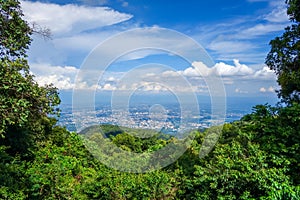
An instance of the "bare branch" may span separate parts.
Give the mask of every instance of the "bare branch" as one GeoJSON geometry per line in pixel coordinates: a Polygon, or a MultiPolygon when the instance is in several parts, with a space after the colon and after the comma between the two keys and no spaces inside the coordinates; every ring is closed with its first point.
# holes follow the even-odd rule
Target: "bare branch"
{"type": "Polygon", "coordinates": [[[45,39],[43,40],[51,40],[52,38],[52,34],[50,29],[46,27],[43,27],[36,23],[37,22],[32,22],[34,23],[31,23],[31,26],[32,32],[41,36],[45,39]]]}

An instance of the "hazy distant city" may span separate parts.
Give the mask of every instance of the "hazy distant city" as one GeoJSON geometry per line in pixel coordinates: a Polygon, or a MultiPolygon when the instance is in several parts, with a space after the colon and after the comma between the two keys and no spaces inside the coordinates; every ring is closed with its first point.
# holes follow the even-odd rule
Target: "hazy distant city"
{"type": "MultiPolygon", "coordinates": [[[[173,133],[182,130],[201,129],[209,127],[212,123],[211,112],[211,106],[208,104],[203,104],[198,107],[200,107],[199,112],[190,111],[185,115],[187,119],[183,119],[182,112],[179,105],[173,103],[161,105],[157,104],[153,105],[149,104],[143,104],[131,105],[127,111],[123,109],[112,109],[110,104],[103,103],[95,106],[95,109],[84,108],[75,112],[72,109],[72,104],[63,104],[61,107],[62,112],[59,120],[59,124],[64,126],[71,131],[79,131],[89,126],[99,124],[110,124],[128,127],[131,128],[152,129],[168,133],[173,133]]],[[[248,105],[244,105],[237,107],[235,105],[227,106],[225,122],[231,122],[239,119],[251,109],[251,105],[248,105]]]]}

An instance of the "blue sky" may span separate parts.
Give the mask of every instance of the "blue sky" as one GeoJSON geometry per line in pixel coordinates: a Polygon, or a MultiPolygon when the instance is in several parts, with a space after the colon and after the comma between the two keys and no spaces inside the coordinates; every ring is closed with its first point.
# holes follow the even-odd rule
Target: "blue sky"
{"type": "MultiPolygon", "coordinates": [[[[192,90],[197,93],[207,95],[208,91],[204,81],[195,70],[195,66],[201,65],[201,60],[195,60],[189,63],[173,55],[154,51],[139,51],[124,56],[117,60],[107,69],[97,85],[90,85],[89,80],[82,80],[79,86],[75,84],[75,79],[84,60],[97,45],[116,34],[135,28],[148,28],[155,30],[162,28],[170,29],[182,33],[198,42],[208,53],[215,64],[204,68],[204,74],[211,76],[217,75],[221,77],[228,96],[256,96],[260,97],[275,96],[274,91],[277,87],[275,74],[264,65],[265,58],[270,48],[268,44],[271,39],[282,34],[283,30],[289,23],[286,13],[284,0],[211,0],[207,1],[197,0],[114,0],[50,0],[30,1],[21,1],[25,17],[28,21],[50,29],[52,33],[52,40],[45,40],[37,35],[33,36],[33,41],[29,53],[29,57],[32,73],[36,75],[36,79],[40,84],[53,83],[62,91],[70,91],[74,87],[88,90],[93,89],[100,91],[116,91],[120,89],[134,89],[137,85],[120,86],[119,81],[136,66],[155,62],[170,66],[173,72],[187,79],[192,86],[192,90]]],[[[154,86],[148,83],[143,82],[138,87],[145,91],[154,92],[164,91],[164,88],[154,86]]],[[[150,33],[142,36],[137,34],[134,39],[138,40],[142,38],[153,41],[155,39],[150,33]]],[[[169,41],[163,41],[167,47],[181,42],[170,36],[169,41]]],[[[113,51],[119,47],[113,44],[107,51],[113,51]]],[[[185,92],[186,88],[178,87],[176,92],[185,92]]],[[[166,75],[171,73],[167,71],[156,72],[166,75]]]]}

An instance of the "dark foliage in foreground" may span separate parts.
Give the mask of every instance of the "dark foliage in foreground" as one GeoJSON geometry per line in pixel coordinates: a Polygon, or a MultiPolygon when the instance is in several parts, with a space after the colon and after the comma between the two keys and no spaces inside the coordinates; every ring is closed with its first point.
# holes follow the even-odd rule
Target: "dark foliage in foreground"
{"type": "MultiPolygon", "coordinates": [[[[264,105],[256,106],[253,113],[245,116],[240,120],[223,126],[222,134],[213,150],[205,158],[199,159],[199,151],[208,130],[201,132],[196,132],[195,138],[192,144],[182,156],[173,164],[160,170],[144,174],[137,174],[121,172],[108,168],[92,156],[83,144],[80,135],[71,133],[60,127],[52,127],[51,136],[44,141],[38,143],[38,149],[34,154],[34,158],[30,160],[23,159],[21,154],[9,154],[10,147],[2,145],[0,153],[1,160],[0,191],[0,198],[5,199],[252,199],[300,199],[299,175],[300,151],[300,107],[298,103],[291,106],[282,108],[276,108],[264,105]]],[[[141,152],[146,151],[152,151],[162,147],[170,140],[176,140],[176,138],[163,139],[158,138],[139,140],[130,134],[135,129],[126,129],[129,131],[117,134],[111,138],[106,138],[127,151],[141,152]]],[[[111,130],[106,126],[106,131],[118,131],[118,127],[110,126],[111,130]]]]}

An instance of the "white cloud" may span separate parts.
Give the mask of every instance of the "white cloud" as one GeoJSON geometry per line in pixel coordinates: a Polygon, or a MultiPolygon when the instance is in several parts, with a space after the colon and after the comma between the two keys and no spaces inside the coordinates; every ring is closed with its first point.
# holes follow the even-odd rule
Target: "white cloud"
{"type": "Polygon", "coordinates": [[[83,31],[98,28],[115,24],[126,21],[132,18],[132,15],[118,12],[107,7],[90,7],[74,5],[73,4],[61,5],[50,3],[46,3],[26,1],[21,1],[21,6],[23,10],[26,20],[30,22],[34,22],[40,25],[51,29],[54,34],[70,34],[79,33],[83,31]]]}
{"type": "Polygon", "coordinates": [[[182,71],[163,71],[162,76],[166,78],[166,80],[170,79],[174,77],[182,76],[188,78],[189,81],[202,79],[209,76],[221,76],[222,81],[226,85],[233,85],[238,83],[242,81],[246,83],[247,81],[251,86],[251,82],[258,82],[256,81],[265,82],[275,82],[276,78],[275,72],[271,70],[265,66],[263,68],[255,70],[244,64],[242,64],[236,59],[234,59],[233,62],[234,65],[230,65],[222,62],[216,63],[211,69],[201,62],[193,62],[191,67],[187,68],[182,71]]]}
{"type": "Polygon", "coordinates": [[[285,5],[278,5],[278,6],[274,8],[274,10],[270,13],[264,16],[264,19],[268,20],[269,22],[280,23],[285,23],[289,21],[289,18],[287,14],[287,10],[285,5]]]}
{"type": "Polygon", "coordinates": [[[221,40],[217,39],[219,40],[212,41],[210,45],[209,44],[208,49],[219,52],[219,53],[224,52],[229,53],[233,53],[246,51],[250,49],[254,48],[254,45],[248,42],[242,41],[233,41],[235,40],[228,41],[224,41],[222,38],[221,40]]]}
{"type": "Polygon", "coordinates": [[[226,64],[222,62],[217,63],[214,67],[210,68],[209,68],[201,62],[193,62],[192,65],[194,67],[189,67],[181,73],[185,76],[212,76],[210,75],[216,76],[214,75],[226,77],[227,76],[244,76],[251,75],[255,72],[252,69],[247,66],[243,64],[240,64],[239,60],[235,59],[234,60],[234,66],[226,64]]]}
{"type": "Polygon", "coordinates": [[[244,94],[248,94],[250,92],[239,89],[241,88],[236,88],[235,91],[235,93],[244,94]]]}
{"type": "Polygon", "coordinates": [[[50,64],[40,63],[32,63],[30,64],[31,68],[31,71],[36,75],[42,76],[45,75],[58,75],[56,74],[63,75],[70,75],[75,77],[79,70],[79,69],[75,68],[77,67],[71,66],[51,66],[50,64]]]}
{"type": "Polygon", "coordinates": [[[253,73],[253,70],[247,66],[243,64],[240,64],[239,60],[234,59],[234,66],[228,65],[224,63],[218,63],[215,65],[215,69],[218,75],[223,76],[242,76],[249,75],[253,73]]]}
{"type": "Polygon", "coordinates": [[[180,76],[180,73],[179,73],[175,71],[164,71],[162,74],[163,77],[176,77],[180,76]]]}
{"type": "Polygon", "coordinates": [[[263,86],[262,89],[261,87],[259,91],[263,93],[265,93],[267,91],[263,86]]]}
{"type": "MultiPolygon", "coordinates": [[[[52,66],[49,64],[39,64],[35,63],[31,64],[31,69],[36,78],[37,82],[42,85],[51,83],[61,90],[70,90],[74,88],[88,90],[97,88],[100,91],[116,91],[139,90],[151,92],[167,91],[168,89],[159,83],[172,85],[172,91],[177,92],[193,92],[208,93],[207,86],[203,78],[210,76],[221,76],[225,85],[235,87],[235,93],[244,94],[248,93],[247,88],[239,89],[239,83],[244,82],[243,84],[249,84],[248,88],[251,88],[251,82],[261,81],[261,84],[271,81],[275,81],[275,77],[274,72],[265,66],[261,69],[255,70],[244,64],[242,64],[237,60],[233,60],[233,65],[227,64],[222,62],[216,63],[211,69],[201,62],[193,62],[191,67],[181,71],[181,70],[160,69],[159,67],[150,69],[146,68],[142,68],[136,71],[120,72],[110,72],[108,71],[104,73],[99,83],[97,84],[98,79],[93,81],[91,77],[93,77],[95,73],[94,71],[86,72],[83,77],[90,77],[87,79],[82,79],[75,84],[75,79],[80,69],[73,66],[52,66]],[[179,81],[177,81],[186,79],[190,84],[188,87],[179,81]],[[127,78],[121,78],[129,73],[127,78]]],[[[269,92],[274,91],[274,88],[270,87],[266,89],[261,89],[261,92],[269,92]]]]}
{"type": "Polygon", "coordinates": [[[109,33],[114,35],[117,31],[113,32],[98,33],[89,34],[87,33],[72,37],[66,38],[54,39],[55,46],[64,52],[73,53],[72,57],[75,57],[74,54],[79,52],[88,54],[94,49],[94,52],[101,52],[98,57],[110,57],[114,56],[117,60],[113,60],[115,62],[141,59],[151,55],[167,54],[168,51],[173,51],[183,57],[193,60],[197,58],[206,56],[205,51],[202,51],[201,47],[197,45],[192,39],[183,36],[174,31],[162,29],[157,27],[150,27],[143,29],[130,30],[130,34],[127,32],[123,32],[122,34],[118,34],[110,40],[105,40],[105,38],[109,37],[109,33]],[[101,43],[104,39],[105,43],[101,43]],[[94,48],[101,44],[98,48],[94,48]],[[104,47],[106,51],[102,51],[104,47]],[[130,48],[131,52],[127,52],[130,48]]]}
{"type": "Polygon", "coordinates": [[[275,92],[275,88],[272,86],[271,86],[268,88],[262,87],[258,90],[262,93],[267,93],[265,92],[274,93],[275,92]]]}
{"type": "Polygon", "coordinates": [[[207,45],[207,49],[212,50],[211,55],[214,55],[215,59],[219,60],[228,61],[237,58],[246,62],[262,62],[266,54],[265,52],[261,52],[261,44],[258,45],[257,42],[252,40],[254,36],[250,36],[250,34],[243,33],[247,28],[241,30],[237,30],[241,28],[239,27],[227,27],[228,32],[226,34],[219,36],[221,35],[215,36],[218,38],[213,40],[207,45]],[[232,30],[236,30],[237,31],[232,32],[232,30]]]}
{"type": "MultiPolygon", "coordinates": [[[[98,56],[104,57],[107,56],[115,56],[117,60],[114,61],[124,61],[140,59],[144,58],[150,55],[167,54],[163,49],[168,49],[176,51],[179,55],[189,57],[191,61],[205,55],[199,54],[199,48],[197,49],[191,39],[187,37],[185,38],[182,36],[171,31],[162,31],[163,29],[156,27],[150,27],[143,29],[137,29],[131,32],[133,34],[125,34],[118,35],[111,40],[109,44],[106,42],[105,52],[98,56]],[[134,45],[136,47],[136,51],[129,52],[123,56],[123,54],[127,49],[131,49],[134,45]],[[138,49],[143,46],[146,49],[138,49]],[[156,49],[155,46],[160,46],[156,49]],[[156,50],[161,48],[163,50],[156,50]]],[[[77,34],[69,37],[65,37],[55,38],[47,44],[45,41],[38,41],[42,44],[39,45],[35,43],[31,51],[34,56],[29,57],[34,59],[33,62],[40,62],[39,58],[47,57],[48,60],[42,60],[43,62],[57,62],[58,58],[64,62],[69,59],[73,62],[75,59],[81,61],[78,65],[82,63],[87,55],[100,44],[108,38],[122,31],[122,29],[114,28],[111,30],[106,30],[98,32],[77,34]],[[46,50],[50,50],[46,57],[44,52],[39,51],[41,46],[46,50]],[[45,45],[50,46],[45,49],[45,45]],[[52,59],[49,61],[49,57],[52,59]]]]}
{"type": "Polygon", "coordinates": [[[35,76],[35,82],[36,80],[39,85],[47,85],[52,84],[56,87],[63,90],[68,90],[73,89],[74,85],[74,80],[76,75],[78,71],[79,70],[72,66],[67,66],[63,67],[59,66],[52,66],[48,64],[40,64],[34,63],[32,64],[31,65],[31,71],[35,76]]]}
{"type": "MultiPolygon", "coordinates": [[[[146,49],[144,50],[137,50],[126,54],[119,58],[118,61],[122,61],[133,60],[141,59],[146,57],[150,55],[153,55],[162,54],[163,52],[159,50],[146,49]]],[[[156,40],[156,38],[151,37],[151,35],[150,34],[148,38],[151,40],[151,39],[156,40]]],[[[136,39],[140,39],[141,36],[137,36],[136,39]]],[[[127,38],[131,40],[133,38],[127,38]]]]}
{"type": "Polygon", "coordinates": [[[275,80],[276,78],[275,72],[267,67],[268,66],[264,66],[261,70],[256,71],[254,74],[254,78],[259,79],[267,79],[271,80],[269,79],[275,80]]]}
{"type": "Polygon", "coordinates": [[[75,85],[75,80],[76,76],[79,71],[80,70],[73,66],[51,66],[50,64],[46,64],[32,63],[31,65],[30,63],[31,69],[31,73],[34,74],[35,78],[34,78],[37,83],[42,86],[52,84],[56,87],[61,90],[70,90],[75,88],[80,89],[94,89],[98,87],[97,85],[91,85],[85,81],[78,81],[75,85]]]}
{"type": "Polygon", "coordinates": [[[110,77],[106,80],[110,82],[115,82],[116,80],[116,78],[111,76],[112,77],[110,77]]]}
{"type": "Polygon", "coordinates": [[[275,92],[275,91],[274,87],[270,86],[268,89],[269,92],[275,92]]]}
{"type": "Polygon", "coordinates": [[[111,91],[116,90],[116,87],[110,84],[111,83],[107,83],[105,84],[101,87],[98,87],[99,90],[111,91]]]}
{"type": "Polygon", "coordinates": [[[59,66],[52,66],[48,64],[44,64],[32,63],[34,64],[30,64],[31,68],[31,72],[35,75],[35,80],[41,85],[45,85],[52,84],[56,87],[63,90],[69,90],[73,88],[74,86],[74,81],[75,77],[79,70],[76,68],[72,66],[63,66],[65,67],[59,66]]]}
{"type": "Polygon", "coordinates": [[[266,35],[273,32],[277,32],[283,30],[286,26],[286,24],[258,24],[254,26],[247,29],[240,33],[240,37],[246,38],[258,36],[266,35]]]}
{"type": "Polygon", "coordinates": [[[144,82],[143,84],[142,82],[142,87],[139,87],[144,91],[159,91],[157,92],[162,91],[167,91],[167,89],[162,86],[158,84],[148,83],[149,82],[144,82]]]}
{"type": "Polygon", "coordinates": [[[73,89],[74,85],[71,80],[70,77],[61,76],[55,75],[50,75],[46,76],[36,76],[35,80],[36,80],[38,84],[42,86],[52,84],[56,87],[63,90],[68,90],[73,89]]]}
{"type": "Polygon", "coordinates": [[[190,77],[197,77],[202,75],[204,76],[208,76],[210,74],[211,70],[211,69],[206,67],[206,65],[205,65],[201,62],[195,62],[192,64],[194,67],[190,67],[186,69],[183,72],[182,70],[182,75],[190,77]],[[196,68],[197,66],[198,70],[194,68],[195,66],[196,68]]]}
{"type": "MultiPolygon", "coordinates": [[[[31,64],[32,73],[36,76],[35,80],[41,85],[52,84],[61,90],[71,90],[75,88],[85,90],[112,91],[126,91],[130,90],[135,91],[137,90],[149,92],[163,92],[167,91],[178,92],[191,92],[208,93],[208,87],[202,77],[209,76],[217,76],[221,75],[223,80],[224,84],[232,88],[233,93],[244,94],[251,94],[247,91],[252,91],[251,86],[260,88],[260,93],[274,92],[274,87],[261,87],[261,85],[270,84],[274,84],[270,81],[275,81],[273,72],[266,67],[259,70],[254,70],[234,59],[234,65],[231,65],[220,62],[209,68],[201,62],[194,62],[192,66],[182,71],[171,70],[167,69],[162,70],[154,68],[150,70],[147,68],[139,70],[135,72],[105,72],[102,77],[99,83],[95,84],[96,81],[84,80],[78,81],[75,85],[75,79],[79,69],[73,66],[52,66],[48,64],[31,64]],[[188,81],[189,85],[184,84],[184,80],[188,81]],[[129,73],[127,78],[123,78],[129,73]],[[201,75],[197,73],[201,71],[201,75]]],[[[90,73],[96,73],[91,71],[86,74],[88,78],[90,73]]]]}
{"type": "MultiPolygon", "coordinates": [[[[58,5],[60,4],[26,1],[22,0],[21,4],[25,19],[31,23],[37,23],[39,26],[49,28],[52,33],[52,40],[45,41],[37,35],[33,35],[34,39],[30,48],[29,57],[30,62],[47,63],[51,63],[51,65],[63,65],[63,63],[71,63],[80,66],[87,54],[98,44],[114,34],[118,33],[124,28],[121,22],[129,21],[133,16],[129,14],[119,12],[107,7],[97,7],[81,6],[74,4],[58,5]],[[102,27],[106,30],[99,31],[102,27]]],[[[100,4],[102,0],[98,0],[100,4]]]]}

